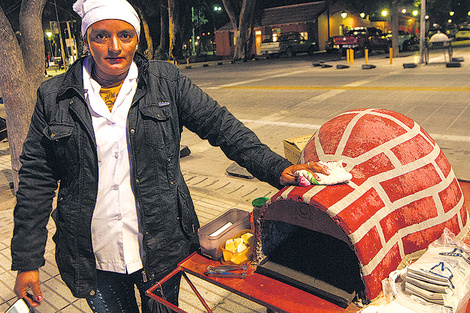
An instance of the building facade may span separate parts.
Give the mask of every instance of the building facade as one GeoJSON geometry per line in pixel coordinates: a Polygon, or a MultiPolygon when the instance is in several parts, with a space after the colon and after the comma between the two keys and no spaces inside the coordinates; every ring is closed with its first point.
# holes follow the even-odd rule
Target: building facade
{"type": "MultiPolygon", "coordinates": [[[[370,21],[369,16],[357,11],[349,4],[347,0],[340,0],[329,3],[333,1],[318,1],[307,3],[283,6],[265,9],[261,17],[255,25],[253,30],[254,42],[252,50],[253,55],[260,55],[260,45],[265,40],[275,39],[282,33],[295,31],[300,33],[304,38],[315,41],[317,46],[317,50],[324,50],[329,37],[341,35],[347,30],[353,27],[366,26],[374,26],[386,32],[391,30],[391,23],[385,19],[381,21],[370,21]]],[[[230,23],[215,31],[216,51],[216,55],[224,57],[229,57],[233,56],[235,48],[235,30],[230,23]]],[[[403,16],[400,16],[400,29],[412,32],[415,25],[415,18],[403,16]]]]}

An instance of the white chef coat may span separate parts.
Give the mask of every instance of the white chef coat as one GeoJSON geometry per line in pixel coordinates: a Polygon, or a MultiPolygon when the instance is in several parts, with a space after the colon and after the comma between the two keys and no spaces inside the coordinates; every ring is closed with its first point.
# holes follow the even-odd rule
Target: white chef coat
{"type": "Polygon", "coordinates": [[[91,226],[93,250],[95,255],[97,269],[120,273],[132,273],[142,269],[142,234],[139,224],[139,214],[131,184],[127,129],[127,116],[137,87],[138,69],[134,62],[132,64],[117,97],[111,112],[99,94],[101,86],[91,77],[92,61],[90,56],[84,61],[83,71],[84,87],[86,100],[91,113],[97,146],[99,173],[97,198],[91,226]]]}

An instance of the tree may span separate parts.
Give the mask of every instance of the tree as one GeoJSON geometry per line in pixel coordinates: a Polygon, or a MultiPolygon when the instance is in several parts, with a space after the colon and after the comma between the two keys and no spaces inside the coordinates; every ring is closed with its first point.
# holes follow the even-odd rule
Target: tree
{"type": "Polygon", "coordinates": [[[255,11],[256,4],[256,0],[222,0],[223,4],[231,22],[232,26],[235,30],[235,40],[236,48],[234,56],[234,60],[241,59],[246,59],[251,56],[252,40],[252,34],[255,11]]]}
{"type": "Polygon", "coordinates": [[[140,36],[141,36],[141,40],[142,42],[142,37],[144,37],[146,44],[147,48],[144,53],[145,56],[149,59],[153,59],[154,54],[153,41],[153,40],[150,34],[150,30],[145,16],[139,6],[136,10],[138,13],[141,20],[142,28],[140,36]]]}
{"type": "MultiPolygon", "coordinates": [[[[200,9],[195,10],[193,7],[192,12],[192,43],[193,45],[197,42],[195,36],[195,32],[200,33],[203,25],[207,24],[208,21],[205,16],[203,11],[200,9]]],[[[197,49],[195,51],[197,56],[198,54],[199,56],[201,49],[201,44],[200,44],[196,47],[192,47],[197,49]]]]}
{"type": "MultiPolygon", "coordinates": [[[[167,0],[165,6],[162,2],[160,5],[160,38],[159,51],[165,51],[169,52],[169,48],[168,41],[169,43],[168,32],[169,27],[168,14],[168,9],[167,0]]],[[[166,52],[164,53],[167,54],[166,52]]]]}
{"type": "Polygon", "coordinates": [[[168,0],[130,0],[138,13],[142,23],[141,38],[139,46],[140,51],[142,51],[148,59],[161,58],[167,59],[167,55],[168,47],[167,43],[168,31],[168,22],[164,21],[168,19],[168,0]],[[165,57],[162,55],[160,46],[157,51],[154,47],[158,44],[164,47],[163,49],[165,57]]]}
{"type": "Polygon", "coordinates": [[[22,0],[19,16],[19,36],[18,39],[11,25],[2,8],[0,7],[0,88],[4,100],[12,167],[14,183],[14,194],[18,186],[18,172],[20,167],[19,158],[22,149],[22,145],[28,130],[31,116],[35,105],[37,88],[44,78],[45,66],[44,38],[42,26],[42,13],[47,0],[22,0]]]}
{"type": "Polygon", "coordinates": [[[393,57],[398,57],[399,55],[398,32],[399,26],[399,12],[398,1],[400,0],[392,0],[392,43],[393,57]]]}
{"type": "Polygon", "coordinates": [[[179,59],[183,58],[182,48],[185,37],[189,38],[190,35],[189,28],[191,25],[191,1],[177,0],[168,0],[169,31],[169,54],[171,59],[179,59]]]}

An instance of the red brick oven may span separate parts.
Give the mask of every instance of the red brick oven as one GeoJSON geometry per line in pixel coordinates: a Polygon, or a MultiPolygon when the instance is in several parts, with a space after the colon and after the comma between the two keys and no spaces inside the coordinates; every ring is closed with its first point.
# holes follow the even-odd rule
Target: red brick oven
{"type": "MultiPolygon", "coordinates": [[[[273,261],[274,273],[277,267],[280,274],[270,274],[287,282],[296,281],[298,285],[321,295],[325,292],[307,286],[312,279],[321,285],[326,284],[326,298],[346,306],[356,294],[366,302],[378,296],[381,290],[381,283],[407,256],[424,249],[441,234],[446,227],[459,236],[468,232],[468,218],[461,189],[449,163],[441,150],[432,138],[414,120],[395,112],[376,109],[361,109],[346,112],[325,123],[318,132],[314,134],[302,152],[299,162],[341,160],[354,177],[348,184],[330,186],[286,187],[273,196],[260,210],[256,230],[256,258],[259,263],[268,264],[273,261]]],[[[267,272],[271,271],[269,264],[267,272]]]]}

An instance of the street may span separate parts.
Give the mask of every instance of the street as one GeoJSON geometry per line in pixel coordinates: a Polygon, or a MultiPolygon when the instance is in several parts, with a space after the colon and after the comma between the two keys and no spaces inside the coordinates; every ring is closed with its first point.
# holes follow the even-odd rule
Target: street
{"type": "MultiPolygon", "coordinates": [[[[243,62],[202,67],[185,68],[181,71],[240,119],[258,135],[260,139],[278,153],[284,156],[283,139],[314,133],[324,123],[335,116],[348,110],[360,108],[382,108],[398,112],[413,119],[430,134],[439,145],[449,160],[458,178],[470,181],[470,171],[466,161],[470,155],[470,96],[470,84],[469,63],[463,62],[459,68],[446,68],[444,61],[444,57],[440,51],[433,51],[429,65],[421,65],[412,69],[405,69],[402,63],[419,63],[419,53],[403,53],[404,57],[394,58],[392,66],[385,54],[375,54],[370,57],[369,64],[375,64],[376,68],[364,71],[361,66],[365,62],[363,58],[356,59],[354,64],[345,69],[336,69],[337,64],[347,65],[346,60],[337,61],[341,56],[322,54],[311,57],[307,56],[243,62]],[[333,60],[325,63],[333,66],[326,68],[311,65],[326,58],[333,60]]],[[[224,174],[226,169],[231,163],[218,149],[211,147],[186,130],[183,134],[183,144],[188,145],[192,152],[192,160],[183,160],[182,168],[190,172],[224,174]]],[[[454,57],[463,57],[465,61],[470,59],[470,47],[457,47],[454,51],[454,57]]]]}

